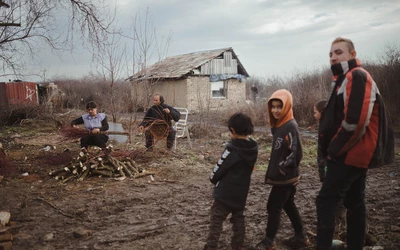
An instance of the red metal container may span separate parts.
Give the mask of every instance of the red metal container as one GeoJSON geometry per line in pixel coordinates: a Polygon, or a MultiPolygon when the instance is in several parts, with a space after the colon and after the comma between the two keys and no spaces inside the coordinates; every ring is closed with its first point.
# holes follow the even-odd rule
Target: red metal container
{"type": "Polygon", "coordinates": [[[38,91],[37,84],[32,82],[9,82],[5,83],[0,83],[0,104],[26,104],[30,103],[35,105],[39,103],[38,91]]]}
{"type": "Polygon", "coordinates": [[[0,82],[0,106],[3,106],[7,104],[7,98],[6,91],[6,87],[4,82],[0,82]]]}

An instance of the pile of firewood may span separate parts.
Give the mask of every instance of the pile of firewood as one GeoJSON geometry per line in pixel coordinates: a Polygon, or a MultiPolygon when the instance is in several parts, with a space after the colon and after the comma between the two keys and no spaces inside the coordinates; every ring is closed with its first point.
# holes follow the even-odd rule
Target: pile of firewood
{"type": "Polygon", "coordinates": [[[82,181],[86,178],[92,176],[117,178],[121,180],[127,177],[137,178],[149,175],[154,175],[154,173],[145,170],[138,167],[133,159],[129,157],[123,157],[119,159],[110,155],[113,146],[108,146],[105,150],[95,147],[89,151],[83,147],[78,157],[62,168],[49,173],[50,176],[54,176],[55,180],[61,180],[62,184],[76,178],[78,181],[82,181]]]}

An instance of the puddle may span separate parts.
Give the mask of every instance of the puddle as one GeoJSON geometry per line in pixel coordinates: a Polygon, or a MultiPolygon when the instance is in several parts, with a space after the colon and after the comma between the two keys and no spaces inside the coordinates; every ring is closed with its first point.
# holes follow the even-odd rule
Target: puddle
{"type": "MultiPolygon", "coordinates": [[[[128,140],[128,136],[126,135],[107,135],[109,136],[109,140],[113,140],[118,142],[119,143],[126,143],[128,140]]],[[[124,132],[125,132],[122,126],[122,124],[109,122],[108,121],[109,125],[109,130],[107,131],[124,132]]]]}

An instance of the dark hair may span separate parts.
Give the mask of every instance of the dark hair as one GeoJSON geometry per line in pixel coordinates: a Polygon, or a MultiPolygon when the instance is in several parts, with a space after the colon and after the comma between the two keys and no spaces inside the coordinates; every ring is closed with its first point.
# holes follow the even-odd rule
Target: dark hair
{"type": "Polygon", "coordinates": [[[320,100],[316,102],[314,106],[317,110],[317,111],[321,113],[324,109],[326,105],[327,101],[325,100],[320,100]]]}
{"type": "Polygon", "coordinates": [[[86,104],[86,109],[92,109],[97,108],[97,104],[95,102],[91,101],[90,102],[86,104]]]}
{"type": "Polygon", "coordinates": [[[254,128],[250,117],[242,113],[238,112],[237,112],[230,117],[228,121],[228,127],[230,130],[233,129],[237,135],[248,135],[253,134],[254,130],[254,128]]]}
{"type": "Polygon", "coordinates": [[[163,104],[164,102],[164,97],[160,94],[156,94],[153,96],[159,96],[160,102],[160,104],[163,104]]]}

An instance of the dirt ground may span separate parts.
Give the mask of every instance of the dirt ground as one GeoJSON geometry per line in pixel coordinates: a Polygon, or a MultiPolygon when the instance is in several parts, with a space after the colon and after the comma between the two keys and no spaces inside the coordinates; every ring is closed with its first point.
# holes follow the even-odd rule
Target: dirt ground
{"type": "MultiPolygon", "coordinates": [[[[153,179],[149,176],[135,179],[129,178],[122,180],[105,177],[90,177],[82,181],[72,180],[64,184],[48,175],[50,171],[61,168],[80,153],[79,140],[68,140],[59,134],[56,122],[48,121],[40,122],[25,123],[18,128],[4,128],[0,130],[0,140],[15,171],[11,177],[5,177],[0,183],[0,210],[11,212],[10,228],[14,237],[13,250],[105,249],[129,250],[134,249],[203,249],[208,230],[210,208],[213,200],[211,195],[213,186],[208,180],[209,173],[222,152],[227,138],[220,135],[224,130],[211,129],[204,133],[198,133],[192,137],[193,149],[190,149],[186,139],[179,139],[176,150],[172,152],[164,151],[164,142],[158,142],[155,152],[144,152],[144,137],[135,135],[131,144],[114,144],[114,151],[122,150],[136,152],[134,161],[145,170],[156,172],[153,179]]],[[[368,216],[368,233],[376,238],[375,245],[385,247],[379,249],[400,249],[400,166],[399,145],[397,141],[395,164],[378,169],[370,170],[368,175],[366,193],[368,216]]],[[[252,179],[246,210],[247,234],[246,243],[249,249],[263,238],[266,224],[266,200],[271,187],[263,184],[270,140],[267,134],[258,132],[253,137],[258,141],[260,153],[252,179]]],[[[316,231],[316,220],[315,199],[320,186],[316,169],[310,160],[302,162],[302,179],[299,185],[296,200],[311,240],[316,231]]],[[[287,216],[283,213],[282,222],[276,239],[277,249],[288,249],[282,244],[282,240],[294,235],[287,216]]],[[[231,231],[229,219],[225,223],[220,242],[220,249],[229,249],[231,231]]],[[[312,146],[307,146],[304,154],[313,155],[312,146]]],[[[305,144],[314,144],[316,139],[304,138],[305,144]]]]}

